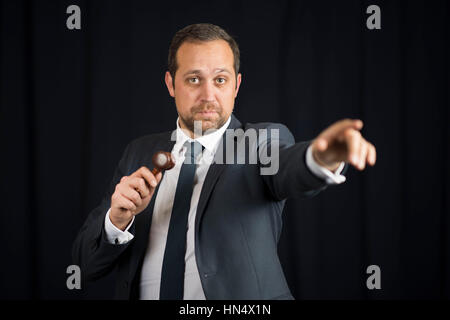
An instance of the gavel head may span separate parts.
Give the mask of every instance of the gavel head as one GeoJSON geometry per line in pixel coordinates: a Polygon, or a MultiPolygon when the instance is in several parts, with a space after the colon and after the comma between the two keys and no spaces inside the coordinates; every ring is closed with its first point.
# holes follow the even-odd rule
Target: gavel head
{"type": "Polygon", "coordinates": [[[154,154],[152,158],[152,162],[154,166],[154,171],[155,169],[159,172],[163,170],[168,170],[172,169],[175,165],[175,163],[170,152],[160,151],[154,154]]]}

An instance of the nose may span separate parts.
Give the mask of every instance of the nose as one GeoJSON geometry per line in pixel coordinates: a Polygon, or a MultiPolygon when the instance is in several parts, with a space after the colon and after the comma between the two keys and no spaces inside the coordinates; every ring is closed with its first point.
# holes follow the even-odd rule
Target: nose
{"type": "Polygon", "coordinates": [[[211,102],[215,101],[214,92],[215,94],[215,88],[213,84],[207,82],[205,83],[204,83],[201,89],[201,100],[204,102],[211,102]]]}

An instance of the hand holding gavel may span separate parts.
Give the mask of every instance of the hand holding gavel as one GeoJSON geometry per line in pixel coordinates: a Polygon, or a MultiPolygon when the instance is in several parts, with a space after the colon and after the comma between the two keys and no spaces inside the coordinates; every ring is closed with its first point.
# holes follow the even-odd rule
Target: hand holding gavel
{"type": "Polygon", "coordinates": [[[124,176],[116,186],[115,190],[111,198],[111,206],[110,217],[111,221],[115,226],[123,231],[131,221],[133,217],[143,211],[148,205],[153,195],[156,188],[162,177],[161,171],[171,169],[176,165],[172,157],[170,152],[160,151],[153,155],[152,160],[154,167],[151,172],[147,167],[143,166],[129,176],[124,176]]]}

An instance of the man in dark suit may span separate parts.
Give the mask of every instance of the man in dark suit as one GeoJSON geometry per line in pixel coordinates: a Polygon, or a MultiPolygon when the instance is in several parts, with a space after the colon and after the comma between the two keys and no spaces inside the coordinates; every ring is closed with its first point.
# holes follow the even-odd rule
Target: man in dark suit
{"type": "Polygon", "coordinates": [[[284,125],[272,123],[243,124],[231,114],[241,81],[239,70],[239,50],[235,41],[222,28],[208,24],[195,24],[180,30],[173,39],[169,51],[169,70],[166,74],[165,81],[170,94],[174,98],[178,113],[175,131],[149,135],[135,140],[128,145],[119,163],[109,189],[100,205],[91,212],[74,242],[73,255],[76,264],[80,265],[84,282],[98,279],[117,267],[116,297],[120,299],[292,299],[277,254],[277,243],[281,232],[282,212],[286,198],[312,196],[332,184],[342,183],[346,179],[342,174],[349,163],[362,171],[366,164],[375,165],[375,147],[361,136],[362,121],[347,119],[336,122],[326,129],[314,141],[295,143],[293,136],[284,125]],[[153,153],[161,150],[171,152],[175,163],[174,168],[158,174],[151,173],[153,153]]]}

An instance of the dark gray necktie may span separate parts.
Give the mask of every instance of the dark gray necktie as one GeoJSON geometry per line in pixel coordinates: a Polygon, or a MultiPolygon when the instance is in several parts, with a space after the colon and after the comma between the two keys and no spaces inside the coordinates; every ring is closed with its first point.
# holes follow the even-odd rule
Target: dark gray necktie
{"type": "Polygon", "coordinates": [[[181,168],[177,184],[172,212],[171,215],[164,255],[162,268],[160,290],[160,300],[182,300],[184,289],[185,257],[186,247],[186,239],[188,224],[188,217],[193,189],[193,185],[196,166],[195,161],[196,157],[202,150],[201,144],[197,142],[187,142],[187,150],[185,154],[185,160],[181,168]]]}

